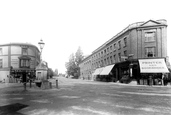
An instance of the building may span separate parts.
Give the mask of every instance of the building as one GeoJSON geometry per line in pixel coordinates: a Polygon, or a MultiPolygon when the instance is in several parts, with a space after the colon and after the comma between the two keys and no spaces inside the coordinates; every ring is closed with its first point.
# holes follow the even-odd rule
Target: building
{"type": "MultiPolygon", "coordinates": [[[[84,59],[80,65],[80,70],[81,74],[80,77],[87,79],[91,72],[91,79],[95,79],[98,80],[98,79],[106,81],[116,81],[120,80],[125,76],[132,77],[130,78],[135,79],[139,82],[143,75],[141,74],[140,59],[153,59],[160,59],[165,60],[167,55],[167,21],[163,19],[161,20],[151,20],[144,22],[139,22],[131,24],[116,35],[94,50],[90,56],[84,59]]],[[[164,61],[164,65],[165,67],[165,63],[164,61]]],[[[164,71],[168,71],[167,69],[164,71]]],[[[153,73],[152,70],[151,73],[153,73]]]]}
{"type": "Polygon", "coordinates": [[[26,43],[10,43],[8,44],[4,44],[0,45],[0,81],[7,82],[16,82],[16,79],[11,80],[10,78],[18,78],[18,79],[23,77],[23,75],[30,76],[35,76],[35,70],[37,65],[39,64],[40,60],[40,52],[38,48],[34,45],[26,43]]]}

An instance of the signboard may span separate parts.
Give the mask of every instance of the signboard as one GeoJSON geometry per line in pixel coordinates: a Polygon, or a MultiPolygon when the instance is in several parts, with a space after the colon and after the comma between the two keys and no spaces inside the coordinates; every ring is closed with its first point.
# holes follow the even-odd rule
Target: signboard
{"type": "Polygon", "coordinates": [[[17,56],[13,56],[12,58],[11,56],[11,66],[14,68],[19,68],[19,60],[17,56]]]}
{"type": "Polygon", "coordinates": [[[164,59],[139,59],[140,71],[142,73],[168,73],[169,72],[164,59]]]}

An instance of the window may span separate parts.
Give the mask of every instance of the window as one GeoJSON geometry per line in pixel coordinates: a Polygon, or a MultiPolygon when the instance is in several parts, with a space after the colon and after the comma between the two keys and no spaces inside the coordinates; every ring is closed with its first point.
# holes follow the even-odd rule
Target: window
{"type": "Polygon", "coordinates": [[[124,56],[127,56],[127,50],[124,51],[124,56]]]}
{"type": "Polygon", "coordinates": [[[106,65],[106,59],[104,59],[104,65],[106,65]]]}
{"type": "Polygon", "coordinates": [[[113,63],[112,56],[110,56],[111,65],[113,63]]]}
{"type": "Polygon", "coordinates": [[[21,59],[20,62],[20,67],[23,68],[29,68],[30,66],[30,61],[25,59],[21,59]]]}
{"type": "Polygon", "coordinates": [[[103,60],[101,60],[101,66],[103,66],[103,60]]]}
{"type": "Polygon", "coordinates": [[[104,55],[106,55],[106,48],[104,51],[104,55]]]}
{"type": "Polygon", "coordinates": [[[124,47],[128,46],[127,45],[127,38],[125,36],[124,41],[124,47]]]}
{"type": "Polygon", "coordinates": [[[118,60],[120,63],[121,59],[121,53],[118,53],[118,60]]]}
{"type": "Polygon", "coordinates": [[[155,47],[148,47],[146,48],[145,49],[145,57],[155,57],[155,47]]]}
{"type": "Polygon", "coordinates": [[[110,63],[109,57],[107,57],[107,65],[111,64],[110,63]]]}
{"type": "Polygon", "coordinates": [[[113,55],[113,60],[115,64],[116,61],[116,55],[113,55]]]}
{"type": "Polygon", "coordinates": [[[4,60],[0,59],[0,68],[4,67],[3,66],[3,61],[4,60]]]}
{"type": "Polygon", "coordinates": [[[2,48],[0,48],[0,55],[3,55],[2,48]]]}
{"type": "Polygon", "coordinates": [[[109,46],[107,49],[107,54],[109,51],[109,46]]]}
{"type": "Polygon", "coordinates": [[[116,51],[116,42],[114,45],[114,51],[116,51]]]}
{"type": "Polygon", "coordinates": [[[103,51],[101,51],[101,56],[103,56],[103,51]]]}
{"type": "Polygon", "coordinates": [[[145,32],[145,42],[150,42],[155,41],[155,32],[145,32]]]}
{"type": "Polygon", "coordinates": [[[27,55],[27,50],[28,52],[27,48],[22,48],[22,53],[23,55],[27,55]]]}
{"type": "Polygon", "coordinates": [[[118,49],[121,49],[121,41],[118,41],[118,49]]]}
{"type": "Polygon", "coordinates": [[[110,51],[112,51],[112,44],[110,47],[110,51]]]}

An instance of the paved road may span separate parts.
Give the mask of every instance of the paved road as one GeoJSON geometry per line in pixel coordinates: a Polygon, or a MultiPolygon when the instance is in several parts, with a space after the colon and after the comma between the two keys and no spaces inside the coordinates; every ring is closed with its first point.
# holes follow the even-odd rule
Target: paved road
{"type": "Polygon", "coordinates": [[[143,86],[127,85],[112,83],[96,82],[90,81],[76,80],[63,78],[59,78],[59,89],[55,89],[55,82],[53,79],[53,88],[49,90],[42,90],[38,88],[33,87],[31,88],[27,88],[27,91],[23,91],[23,87],[22,84],[0,85],[0,113],[6,115],[4,114],[15,115],[13,114],[20,115],[139,115],[137,114],[144,115],[166,115],[171,114],[171,87],[157,87],[143,86]]]}

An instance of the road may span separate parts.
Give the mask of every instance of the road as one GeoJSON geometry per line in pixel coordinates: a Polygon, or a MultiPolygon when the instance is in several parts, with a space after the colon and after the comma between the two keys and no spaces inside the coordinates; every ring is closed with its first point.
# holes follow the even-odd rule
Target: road
{"type": "Polygon", "coordinates": [[[55,88],[55,80],[53,80],[53,88],[48,90],[44,90],[34,87],[30,88],[27,85],[27,91],[24,91],[22,84],[0,84],[0,114],[4,115],[8,114],[9,115],[155,115],[166,115],[171,114],[171,87],[147,86],[128,85],[116,83],[99,82],[91,81],[80,80],[70,79],[60,77],[58,78],[59,88],[55,88]]]}

